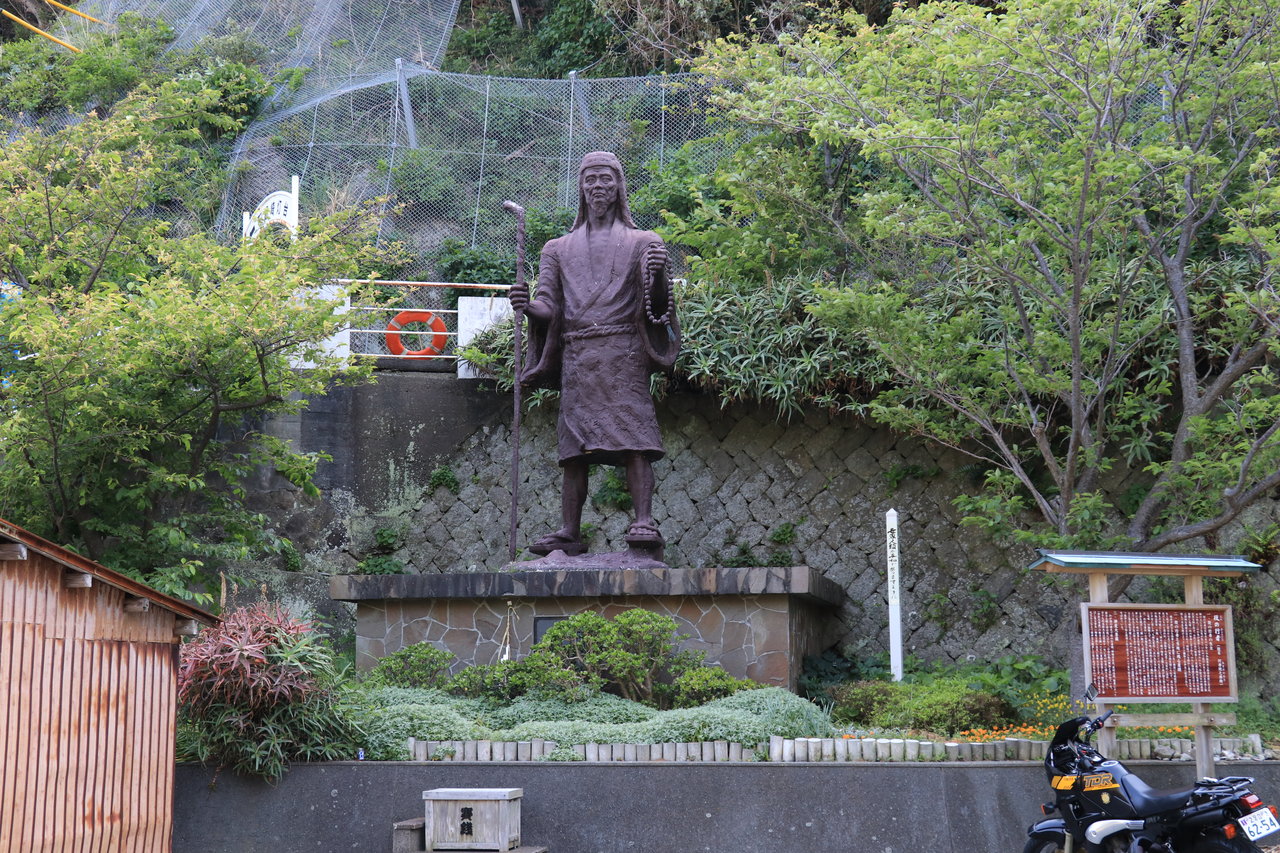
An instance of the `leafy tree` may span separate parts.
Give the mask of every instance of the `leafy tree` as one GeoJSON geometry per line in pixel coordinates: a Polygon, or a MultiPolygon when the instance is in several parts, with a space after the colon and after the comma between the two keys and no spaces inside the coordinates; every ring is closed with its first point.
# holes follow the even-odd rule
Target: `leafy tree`
{"type": "Polygon", "coordinates": [[[855,144],[886,167],[888,179],[858,199],[867,231],[892,246],[907,246],[895,268],[868,268],[846,287],[832,288],[818,314],[844,332],[867,341],[893,370],[895,386],[879,395],[871,409],[879,420],[971,453],[989,467],[983,492],[963,503],[974,522],[1042,545],[1116,545],[1153,551],[1202,536],[1211,546],[1219,530],[1280,483],[1280,404],[1273,361],[1279,355],[1273,278],[1277,256],[1276,78],[1280,9],[1275,2],[1102,0],[1014,0],[997,12],[952,2],[899,10],[882,29],[848,13],[772,45],[744,39],[716,44],[699,68],[725,83],[718,97],[731,116],[835,145],[855,144]],[[1109,474],[1128,466],[1146,477],[1119,500],[1108,497],[1109,474]],[[1044,525],[1028,529],[1025,509],[1037,512],[1044,525]]]}
{"type": "Polygon", "coordinates": [[[367,246],[377,226],[371,211],[356,210],[311,223],[294,242],[272,236],[229,247],[160,217],[163,212],[187,213],[180,200],[201,165],[184,143],[199,142],[201,123],[228,126],[236,119],[217,112],[219,92],[179,80],[133,93],[108,116],[47,135],[25,130],[0,153],[0,192],[8,201],[0,213],[0,276],[16,283],[19,297],[0,303],[1,371],[7,378],[0,390],[0,504],[9,518],[174,594],[187,594],[204,564],[279,546],[262,518],[245,508],[247,480],[263,464],[310,493],[317,456],[301,454],[255,428],[264,416],[298,411],[333,382],[362,380],[368,373],[322,346],[342,323],[333,312],[341,298],[319,288],[328,278],[355,275],[371,258],[367,246]]]}

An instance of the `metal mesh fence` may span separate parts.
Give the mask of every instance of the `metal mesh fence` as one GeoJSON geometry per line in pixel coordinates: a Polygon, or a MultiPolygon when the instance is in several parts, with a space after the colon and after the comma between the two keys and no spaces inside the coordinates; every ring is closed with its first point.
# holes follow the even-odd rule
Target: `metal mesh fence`
{"type": "MultiPolygon", "coordinates": [[[[446,240],[507,252],[514,246],[514,220],[500,208],[506,198],[546,215],[577,206],[576,167],[584,152],[610,149],[622,158],[632,194],[687,141],[709,135],[703,86],[697,78],[686,75],[604,79],[531,80],[444,73],[405,63],[399,70],[257,121],[239,140],[218,229],[226,238],[234,235],[242,211],[252,210],[269,191],[288,187],[291,174],[302,176],[301,207],[305,217],[371,198],[389,195],[395,207],[384,220],[382,239],[402,241],[418,261],[401,278],[440,278],[432,261],[446,240]]],[[[699,156],[714,160],[715,145],[698,146],[699,156]]]]}
{"type": "MultiPolygon", "coordinates": [[[[444,55],[457,13],[459,0],[92,0],[81,5],[86,12],[113,23],[125,10],[165,20],[177,32],[172,48],[189,48],[205,36],[245,35],[265,46],[268,70],[297,69],[277,91],[269,110],[347,87],[391,67],[398,57],[429,67],[438,67],[444,55]]],[[[65,15],[61,24],[74,43],[76,32],[98,25],[65,15]]]]}

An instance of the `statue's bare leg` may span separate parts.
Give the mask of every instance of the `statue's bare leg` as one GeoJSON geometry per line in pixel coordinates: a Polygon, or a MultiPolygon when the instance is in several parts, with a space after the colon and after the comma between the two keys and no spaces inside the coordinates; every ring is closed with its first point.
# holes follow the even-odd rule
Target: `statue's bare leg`
{"type": "Polygon", "coordinates": [[[632,453],[627,456],[625,469],[628,487],[636,514],[636,519],[630,530],[630,536],[641,538],[651,538],[662,541],[652,514],[652,500],[655,488],[655,478],[651,462],[640,453],[632,453]]]}
{"type": "Polygon", "coordinates": [[[571,460],[564,463],[562,493],[562,519],[563,527],[558,533],[575,541],[581,539],[581,519],[587,496],[588,478],[588,465],[583,461],[571,460]]]}
{"type": "Polygon", "coordinates": [[[528,547],[531,552],[545,555],[554,550],[562,550],[568,555],[572,556],[586,552],[585,544],[581,540],[581,519],[587,496],[588,466],[584,461],[570,460],[563,463],[562,507],[562,528],[535,541],[528,547]]]}

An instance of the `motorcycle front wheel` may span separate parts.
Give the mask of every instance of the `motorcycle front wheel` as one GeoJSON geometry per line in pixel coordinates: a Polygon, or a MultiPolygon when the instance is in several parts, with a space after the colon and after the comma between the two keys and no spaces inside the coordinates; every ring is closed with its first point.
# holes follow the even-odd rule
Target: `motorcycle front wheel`
{"type": "Polygon", "coordinates": [[[1023,848],[1023,853],[1063,853],[1065,842],[1065,836],[1059,833],[1041,833],[1032,836],[1023,848]]]}
{"type": "Polygon", "coordinates": [[[1260,853],[1258,846],[1253,842],[1242,836],[1229,839],[1220,833],[1214,832],[1197,837],[1187,849],[1185,853],[1260,853]]]}

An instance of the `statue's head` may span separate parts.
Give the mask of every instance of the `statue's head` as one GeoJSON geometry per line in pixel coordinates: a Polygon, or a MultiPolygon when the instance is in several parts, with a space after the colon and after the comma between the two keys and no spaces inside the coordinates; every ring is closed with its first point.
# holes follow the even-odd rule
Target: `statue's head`
{"type": "Polygon", "coordinates": [[[593,152],[584,156],[580,164],[578,176],[579,190],[579,209],[573,228],[577,228],[586,222],[588,213],[593,206],[605,205],[612,207],[618,217],[627,227],[636,228],[628,204],[625,179],[621,164],[617,156],[609,152],[593,152]]]}

